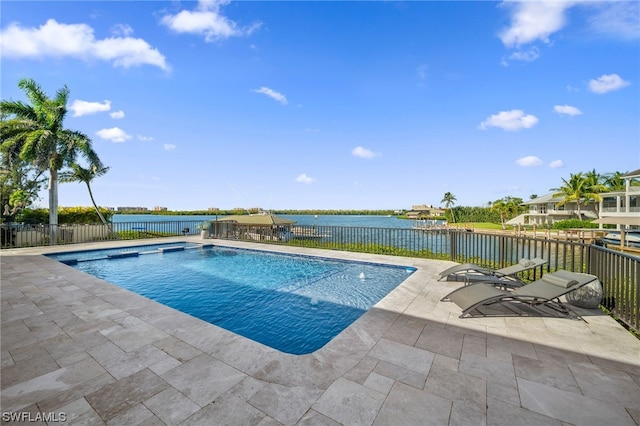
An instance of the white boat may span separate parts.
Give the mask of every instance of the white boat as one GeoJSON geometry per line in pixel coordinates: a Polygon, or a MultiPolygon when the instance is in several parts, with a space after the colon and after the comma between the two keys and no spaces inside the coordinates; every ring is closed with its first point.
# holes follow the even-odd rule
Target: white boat
{"type": "MultiPolygon", "coordinates": [[[[640,248],[640,230],[629,230],[624,233],[625,246],[630,247],[640,248]]],[[[600,239],[606,244],[617,245],[619,246],[621,243],[621,235],[620,231],[610,231],[600,239]]]]}

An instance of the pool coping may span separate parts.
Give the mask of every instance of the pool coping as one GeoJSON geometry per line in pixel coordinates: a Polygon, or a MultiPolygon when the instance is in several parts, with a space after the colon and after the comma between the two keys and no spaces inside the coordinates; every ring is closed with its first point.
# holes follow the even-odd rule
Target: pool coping
{"type": "MultiPolygon", "coordinates": [[[[620,333],[621,327],[605,315],[583,311],[590,318],[588,323],[556,318],[503,318],[459,320],[455,305],[439,302],[439,297],[461,284],[435,281],[435,275],[453,262],[217,240],[203,240],[198,237],[179,237],[161,240],[212,243],[216,245],[413,267],[417,270],[371,309],[319,350],[307,355],[286,354],[163,305],[45,257],[36,255],[61,250],[60,246],[1,251],[4,265],[12,255],[39,269],[27,284],[21,281],[28,271],[19,269],[6,282],[3,270],[3,341],[8,326],[35,321],[47,312],[21,318],[6,296],[15,286],[36,286],[46,292],[49,284],[55,284],[56,297],[89,328],[83,333],[65,331],[64,340],[92,336],[96,343],[82,343],[90,357],[71,364],[57,360],[59,368],[45,374],[2,386],[2,411],[57,409],[72,410],[72,404],[82,406],[77,416],[96,416],[108,424],[129,415],[145,418],[152,416],[169,424],[171,416],[152,403],[164,393],[173,392],[175,398],[186,398],[195,411],[180,421],[197,424],[198,420],[223,415],[245,420],[252,419],[290,424],[318,421],[325,423],[372,424],[393,414],[402,418],[407,407],[394,400],[398,395],[413,394],[415,375],[419,384],[424,378],[419,397],[435,395],[424,391],[428,376],[437,367],[448,371],[456,362],[458,371],[465,359],[475,359],[473,346],[484,347],[484,358],[488,357],[487,339],[525,340],[531,345],[543,345],[546,353],[557,354],[572,349],[568,357],[589,356],[591,365],[626,371],[623,389],[640,389],[640,361],[634,358],[640,349],[634,338],[620,333]],[[96,388],[78,383],[50,392],[40,388],[44,377],[83,363],[89,363],[106,383],[96,388]],[[145,383],[158,383],[160,391],[128,400],[136,402],[119,406],[107,397],[115,389],[123,390],[129,377],[145,383]],[[200,352],[198,357],[181,359],[165,347],[158,362],[147,365],[145,359],[164,342],[173,339],[200,352]],[[451,333],[451,339],[461,340],[460,352],[454,357],[446,341],[431,343],[414,336],[416,324],[422,324],[422,334],[428,333],[425,324],[432,326],[431,334],[451,333]],[[580,340],[580,334],[598,335],[603,329],[614,333],[617,351],[609,346],[595,349],[593,342],[580,340]],[[110,364],[105,348],[135,355],[125,367],[110,364]],[[524,339],[518,332],[532,324],[544,330],[531,333],[524,339]],[[206,388],[185,383],[184,376],[192,381],[207,380],[206,388]],[[189,376],[189,365],[202,371],[203,378],[189,376]],[[237,413],[232,413],[222,407],[237,407],[237,413]],[[82,385],[91,392],[77,390],[82,385]],[[566,342],[573,333],[575,341],[566,342]]],[[[521,400],[519,409],[570,423],[571,415],[558,408],[538,407],[516,388],[477,372],[472,379],[483,378],[486,387],[483,398],[486,406],[489,384],[494,383],[493,393],[510,389],[521,400]]],[[[19,340],[8,339],[13,348],[3,349],[3,383],[5,371],[11,375],[20,362],[16,354],[42,345],[34,343],[21,347],[19,340]]],[[[597,398],[599,410],[627,425],[632,415],[640,415],[640,403],[615,404],[602,411],[602,401],[597,398]]],[[[471,415],[461,408],[452,408],[457,398],[440,396],[426,410],[442,416],[446,410],[448,422],[455,422],[456,416],[471,415]]],[[[546,394],[548,390],[529,383],[524,378],[517,383],[529,393],[546,394]]],[[[135,245],[142,241],[104,243],[103,248],[135,245]]],[[[55,353],[59,345],[48,341],[48,354],[55,353]]],[[[82,250],[88,244],[69,246],[70,251],[82,250]]],[[[469,403],[478,409],[487,420],[487,411],[469,403]]],[[[525,344],[511,343],[515,348],[525,344]]]]}

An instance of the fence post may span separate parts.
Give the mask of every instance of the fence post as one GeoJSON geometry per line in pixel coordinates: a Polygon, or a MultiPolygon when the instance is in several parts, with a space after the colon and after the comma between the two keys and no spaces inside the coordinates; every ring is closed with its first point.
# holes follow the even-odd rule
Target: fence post
{"type": "Polygon", "coordinates": [[[457,254],[456,239],[455,231],[450,230],[449,232],[450,240],[450,252],[451,256],[450,260],[455,262],[457,254]]]}

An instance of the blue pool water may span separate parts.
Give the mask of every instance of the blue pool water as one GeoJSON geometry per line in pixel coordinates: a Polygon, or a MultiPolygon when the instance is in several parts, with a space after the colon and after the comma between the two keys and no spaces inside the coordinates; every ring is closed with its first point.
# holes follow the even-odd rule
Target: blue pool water
{"type": "Polygon", "coordinates": [[[322,347],[408,277],[416,269],[405,267],[335,260],[330,259],[208,246],[172,245],[163,247],[152,246],[102,251],[78,252],[50,255],[54,259],[63,261],[78,269],[186,313],[284,352],[295,354],[310,353],[322,347]]]}

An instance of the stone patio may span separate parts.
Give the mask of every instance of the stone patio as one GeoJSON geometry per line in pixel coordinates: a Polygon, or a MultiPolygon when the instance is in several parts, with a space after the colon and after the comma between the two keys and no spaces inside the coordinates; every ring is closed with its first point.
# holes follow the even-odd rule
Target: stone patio
{"type": "MultiPolygon", "coordinates": [[[[157,425],[513,425],[640,425],[640,341],[599,310],[575,309],[585,320],[545,316],[458,319],[459,307],[438,300],[461,283],[436,282],[435,275],[452,262],[303,249],[214,240],[214,244],[368,261],[417,267],[417,271],[367,313],[320,350],[308,355],[296,356],[280,352],[157,303],[40,255],[47,252],[138,244],[142,241],[8,250],[1,251],[1,396],[2,424],[18,424],[18,417],[36,424],[157,425]]],[[[204,242],[200,238],[188,237],[174,240],[204,242]]]]}

